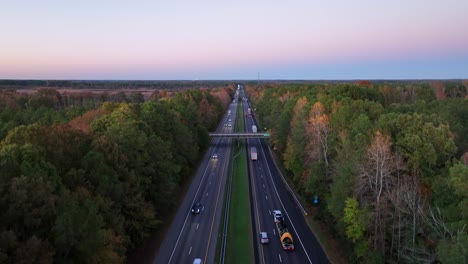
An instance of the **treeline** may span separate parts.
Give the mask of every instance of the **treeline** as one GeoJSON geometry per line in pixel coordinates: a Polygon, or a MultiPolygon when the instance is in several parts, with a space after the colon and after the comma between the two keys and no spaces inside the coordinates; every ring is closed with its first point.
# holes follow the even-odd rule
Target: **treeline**
{"type": "MultiPolygon", "coordinates": [[[[117,92],[113,94],[107,93],[94,93],[90,92],[72,93],[61,93],[54,89],[46,88],[35,90],[31,90],[31,93],[19,92],[15,90],[0,90],[0,140],[4,138],[9,131],[17,126],[35,123],[43,125],[51,125],[55,122],[67,122],[79,115],[83,115],[86,111],[101,107],[105,102],[124,103],[141,103],[145,101],[143,95],[137,92],[128,95],[123,92],[117,92]]],[[[151,98],[161,98],[161,91],[154,91],[151,98]]]]}
{"type": "MultiPolygon", "coordinates": [[[[35,96],[13,97],[18,105],[1,106],[2,126],[7,133],[0,143],[0,209],[2,213],[0,220],[0,263],[124,263],[127,252],[139,245],[151,233],[157,232],[175,203],[181,184],[186,181],[194,168],[199,157],[209,144],[208,130],[215,127],[226,105],[208,91],[188,90],[172,97],[140,103],[125,103],[105,102],[100,107],[76,110],[72,107],[58,106],[56,101],[43,104],[38,108],[32,108],[30,101],[35,96]],[[41,114],[34,115],[34,111],[46,107],[47,121],[41,122],[41,114]],[[17,126],[13,124],[5,130],[4,121],[11,119],[24,123],[17,126]]],[[[222,89],[222,95],[229,92],[222,89]]]]}
{"type": "Polygon", "coordinates": [[[270,142],[280,156],[293,184],[306,201],[312,202],[314,196],[318,195],[320,202],[315,214],[316,219],[323,222],[341,243],[351,263],[433,263],[439,261],[443,263],[468,263],[468,257],[468,134],[468,82],[445,82],[407,83],[403,85],[395,83],[375,83],[361,81],[353,84],[275,85],[248,86],[248,93],[261,125],[271,131],[272,138],[270,142]]]}
{"type": "Polygon", "coordinates": [[[189,89],[201,87],[210,88],[223,87],[234,84],[234,82],[226,81],[212,81],[208,80],[194,81],[161,81],[149,80],[145,81],[139,80],[115,80],[117,81],[109,80],[34,80],[0,80],[0,88],[11,89],[16,89],[36,87],[53,88],[93,89],[133,89],[144,88],[157,89],[172,90],[189,89]]]}

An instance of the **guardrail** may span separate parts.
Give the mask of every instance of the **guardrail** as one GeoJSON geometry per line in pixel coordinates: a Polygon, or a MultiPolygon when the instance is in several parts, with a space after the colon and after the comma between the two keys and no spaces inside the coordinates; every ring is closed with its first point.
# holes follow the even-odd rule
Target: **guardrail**
{"type": "Polygon", "coordinates": [[[267,133],[209,133],[209,136],[212,137],[218,137],[237,138],[269,138],[271,134],[267,133]]]}

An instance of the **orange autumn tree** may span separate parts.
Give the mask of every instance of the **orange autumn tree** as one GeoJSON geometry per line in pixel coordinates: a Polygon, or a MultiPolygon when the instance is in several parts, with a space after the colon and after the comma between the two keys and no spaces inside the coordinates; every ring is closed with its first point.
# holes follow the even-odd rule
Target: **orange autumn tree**
{"type": "Polygon", "coordinates": [[[323,160],[327,168],[328,166],[328,142],[327,142],[330,131],[329,122],[329,117],[325,113],[324,106],[320,102],[316,102],[311,108],[309,114],[308,124],[306,129],[308,142],[306,147],[308,155],[308,160],[317,160],[321,161],[323,157],[323,160]]]}

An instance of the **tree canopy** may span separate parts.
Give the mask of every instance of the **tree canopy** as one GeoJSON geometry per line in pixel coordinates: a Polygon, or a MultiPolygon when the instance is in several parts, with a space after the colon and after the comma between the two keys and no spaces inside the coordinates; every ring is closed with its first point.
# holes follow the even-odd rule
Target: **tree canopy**
{"type": "Polygon", "coordinates": [[[198,161],[208,145],[208,131],[216,125],[226,105],[207,90],[185,90],[170,98],[156,98],[143,102],[143,98],[136,94],[128,99],[125,94],[107,101],[105,97],[89,96],[86,100],[93,103],[70,103],[86,97],[64,96],[52,89],[46,89],[29,96],[10,91],[0,91],[0,140],[0,208],[3,212],[0,221],[0,263],[124,263],[128,252],[137,247],[151,234],[158,231],[176,205],[174,197],[179,195],[181,185],[188,180],[198,161]]]}
{"type": "Polygon", "coordinates": [[[345,250],[351,244],[353,249],[346,253],[351,263],[372,262],[421,262],[464,263],[468,259],[466,241],[468,234],[466,214],[467,209],[466,194],[467,164],[463,164],[462,157],[467,152],[468,106],[466,96],[468,87],[466,81],[362,81],[356,83],[336,82],[252,84],[246,87],[261,126],[269,128],[271,136],[271,144],[282,160],[288,176],[298,192],[309,202],[316,194],[323,198],[313,214],[337,235],[345,250]]]}

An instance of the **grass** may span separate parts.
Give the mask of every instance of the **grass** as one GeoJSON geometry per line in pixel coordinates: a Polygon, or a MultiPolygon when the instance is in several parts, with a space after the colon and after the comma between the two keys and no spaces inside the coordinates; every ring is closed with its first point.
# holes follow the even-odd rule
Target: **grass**
{"type": "MultiPolygon", "coordinates": [[[[253,250],[253,244],[250,207],[249,183],[247,171],[247,159],[245,147],[245,140],[240,140],[237,145],[235,142],[234,152],[232,188],[230,208],[228,229],[226,251],[226,264],[249,263],[254,263],[253,250]]],[[[236,131],[244,131],[244,119],[241,104],[239,104],[237,113],[241,113],[236,120],[236,131]]]]}

